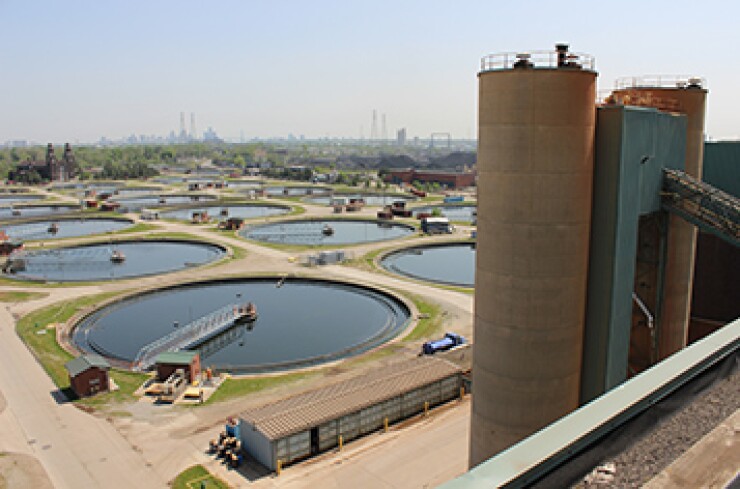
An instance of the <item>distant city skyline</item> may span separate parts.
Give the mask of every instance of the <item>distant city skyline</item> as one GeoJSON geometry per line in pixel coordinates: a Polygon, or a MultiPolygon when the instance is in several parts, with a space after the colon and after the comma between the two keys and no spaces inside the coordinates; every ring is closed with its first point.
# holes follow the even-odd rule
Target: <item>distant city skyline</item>
{"type": "Polygon", "coordinates": [[[180,132],[180,113],[186,114],[186,130],[191,130],[190,113],[196,114],[199,137],[210,127],[222,138],[233,141],[286,137],[290,133],[312,139],[329,137],[370,139],[374,121],[374,135],[392,139],[404,127],[408,138],[428,138],[431,133],[450,133],[454,139],[474,139],[477,135],[477,74],[480,58],[492,52],[552,49],[556,42],[568,42],[573,51],[594,54],[600,91],[612,88],[617,77],[651,74],[703,76],[709,89],[706,132],[711,139],[740,138],[737,114],[740,108],[734,81],[740,76],[740,66],[732,61],[731,47],[740,40],[734,25],[740,6],[732,2],[710,0],[699,4],[682,0],[646,2],[628,0],[615,4],[599,4],[578,0],[563,4],[421,1],[360,3],[319,0],[312,2],[244,2],[233,0],[204,4],[195,1],[125,2],[27,2],[0,0],[0,63],[5,69],[0,81],[0,144],[14,140],[92,143],[103,137],[116,140],[140,134],[163,136],[180,132]]]}

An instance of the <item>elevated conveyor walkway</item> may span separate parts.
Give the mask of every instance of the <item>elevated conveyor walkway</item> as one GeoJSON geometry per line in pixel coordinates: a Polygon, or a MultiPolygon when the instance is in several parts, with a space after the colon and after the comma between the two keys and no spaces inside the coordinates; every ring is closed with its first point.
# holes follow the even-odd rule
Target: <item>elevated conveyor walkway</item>
{"type": "Polygon", "coordinates": [[[701,229],[712,233],[736,246],[740,246],[740,200],[704,182],[698,180],[679,170],[664,169],[662,206],[668,211],[680,216],[701,229]]]}
{"type": "Polygon", "coordinates": [[[256,312],[250,310],[248,305],[230,304],[219,309],[188,324],[153,342],[146,345],[139,350],[133,362],[134,370],[145,371],[154,365],[156,357],[161,353],[191,348],[203,343],[209,339],[235,325],[256,320],[256,312]]]}

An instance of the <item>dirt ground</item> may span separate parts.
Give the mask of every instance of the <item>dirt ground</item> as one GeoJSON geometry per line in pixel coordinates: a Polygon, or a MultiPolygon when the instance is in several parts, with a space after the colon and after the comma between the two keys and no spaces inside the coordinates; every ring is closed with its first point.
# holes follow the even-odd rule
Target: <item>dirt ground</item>
{"type": "Polygon", "coordinates": [[[41,489],[53,489],[53,486],[42,465],[36,458],[26,455],[14,453],[0,453],[0,489],[28,488],[41,489]]]}

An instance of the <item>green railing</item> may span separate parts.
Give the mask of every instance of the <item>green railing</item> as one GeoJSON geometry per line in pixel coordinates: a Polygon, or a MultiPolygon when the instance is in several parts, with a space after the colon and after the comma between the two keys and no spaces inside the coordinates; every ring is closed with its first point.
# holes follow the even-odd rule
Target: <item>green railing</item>
{"type": "MultiPolygon", "coordinates": [[[[513,446],[472,469],[465,474],[441,486],[446,489],[487,489],[495,487],[524,487],[544,478],[558,467],[585,450],[600,439],[650,407],[722,360],[740,349],[740,318],[696,342],[620,385],[513,446]]],[[[473,396],[477,387],[473,381],[473,396]]]]}

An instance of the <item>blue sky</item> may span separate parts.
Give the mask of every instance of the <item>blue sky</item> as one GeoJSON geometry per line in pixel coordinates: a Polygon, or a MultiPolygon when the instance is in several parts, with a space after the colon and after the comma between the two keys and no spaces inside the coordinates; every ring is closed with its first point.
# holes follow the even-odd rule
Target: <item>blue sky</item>
{"type": "Polygon", "coordinates": [[[136,134],[164,135],[179,128],[179,112],[196,113],[199,132],[211,125],[224,137],[266,137],[304,134],[308,137],[369,135],[373,108],[386,116],[389,136],[405,126],[411,136],[427,137],[432,132],[450,132],[453,137],[476,137],[477,75],[480,57],[493,52],[551,49],[555,42],[569,42],[573,51],[595,55],[600,89],[612,88],[615,77],[651,74],[697,74],[708,80],[707,134],[714,138],[740,138],[738,83],[740,68],[734,49],[740,48],[740,1],[623,1],[619,2],[447,1],[186,1],[153,0],[95,1],[0,0],[0,142],[16,140],[89,142],[104,136],[115,138],[136,134]]]}

